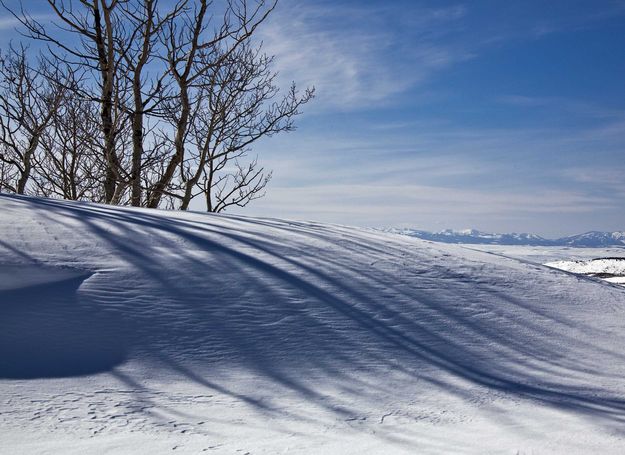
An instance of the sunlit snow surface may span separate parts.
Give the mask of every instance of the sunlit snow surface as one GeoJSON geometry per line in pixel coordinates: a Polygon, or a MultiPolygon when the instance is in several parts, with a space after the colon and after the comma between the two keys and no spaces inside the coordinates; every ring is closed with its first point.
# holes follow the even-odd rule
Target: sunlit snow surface
{"type": "Polygon", "coordinates": [[[590,260],[564,261],[547,262],[545,265],[574,273],[600,278],[606,281],[619,284],[625,284],[625,257],[621,258],[598,258],[590,260]]]}
{"type": "Polygon", "coordinates": [[[522,260],[538,263],[542,263],[546,266],[616,284],[625,285],[625,247],[616,247],[594,248],[556,247],[501,245],[467,245],[467,247],[522,260]]]}
{"type": "Polygon", "coordinates": [[[354,228],[268,219],[128,209],[0,195],[0,453],[409,453],[625,453],[625,289],[540,265],[564,257],[511,259],[502,251],[484,251],[354,228]]]}

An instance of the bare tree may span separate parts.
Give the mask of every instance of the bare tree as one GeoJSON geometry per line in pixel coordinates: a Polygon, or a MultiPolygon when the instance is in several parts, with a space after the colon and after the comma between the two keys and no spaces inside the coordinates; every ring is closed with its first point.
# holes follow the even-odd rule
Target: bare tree
{"type": "Polygon", "coordinates": [[[46,0],[49,5],[58,18],[58,23],[45,26],[22,9],[19,13],[12,13],[26,28],[28,37],[48,44],[48,49],[54,61],[66,62],[75,67],[92,71],[94,86],[87,84],[82,87],[86,92],[83,96],[98,102],[100,106],[100,128],[103,139],[103,157],[105,164],[103,186],[106,203],[118,203],[125,188],[125,179],[122,170],[117,142],[119,130],[120,101],[118,69],[124,48],[119,47],[119,43],[128,43],[127,32],[120,18],[119,5],[129,0],[82,0],[78,1],[46,0]]]}
{"type": "Polygon", "coordinates": [[[52,118],[50,126],[43,134],[40,143],[40,149],[35,156],[36,173],[33,178],[35,185],[35,193],[47,197],[58,197],[71,200],[88,200],[102,203],[105,197],[101,183],[104,170],[104,164],[101,157],[102,146],[99,142],[99,125],[97,104],[74,96],[67,96],[52,118]]]}
{"type": "Polygon", "coordinates": [[[3,187],[18,194],[24,194],[33,170],[33,158],[43,134],[59,106],[65,92],[63,85],[58,83],[62,78],[59,68],[49,70],[40,60],[35,67],[30,66],[26,56],[26,48],[15,49],[11,47],[6,55],[0,56],[0,159],[3,163],[3,187]]]}
{"type": "Polygon", "coordinates": [[[268,103],[279,93],[274,84],[275,75],[269,71],[271,60],[252,44],[253,34],[275,8],[276,2],[259,1],[251,9],[245,0],[229,1],[220,27],[208,38],[204,38],[214,17],[206,13],[209,2],[201,0],[192,12],[176,17],[164,28],[163,41],[167,50],[167,62],[177,90],[176,96],[166,103],[166,115],[175,131],[172,143],[174,151],[161,177],[152,189],[148,206],[156,207],[166,190],[169,196],[180,200],[179,208],[186,211],[193,196],[205,194],[208,211],[220,211],[233,204],[242,206],[260,196],[270,176],[257,168],[256,159],[246,166],[240,165],[235,159],[245,156],[253,142],[262,137],[293,129],[292,117],[298,114],[298,108],[312,98],[314,91],[308,90],[300,97],[293,87],[280,102],[268,103]],[[236,168],[236,172],[223,174],[229,166],[236,168]],[[179,180],[178,184],[174,184],[176,172],[179,180]]]}
{"type": "Polygon", "coordinates": [[[207,211],[221,211],[232,205],[244,206],[262,195],[271,175],[253,159],[246,161],[253,144],[261,138],[293,129],[293,120],[300,108],[313,97],[313,89],[298,93],[293,85],[284,95],[275,85],[276,76],[271,70],[272,58],[265,55],[258,43],[254,44],[254,34],[275,8],[277,0],[223,0],[221,13],[216,13],[211,0],[173,0],[164,7],[156,0],[45,0],[57,17],[53,22],[43,24],[22,9],[13,13],[25,28],[24,36],[47,44],[48,85],[63,94],[53,100],[41,87],[32,91],[33,101],[52,110],[34,112],[36,119],[43,123],[16,130],[11,115],[0,113],[7,132],[1,143],[0,189],[25,191],[25,183],[32,175],[32,193],[74,199],[87,199],[113,204],[188,209],[193,197],[204,195],[207,211]]]}
{"type": "Polygon", "coordinates": [[[120,5],[127,27],[131,31],[126,42],[119,42],[123,58],[120,72],[130,83],[132,94],[132,102],[128,108],[129,116],[132,129],[132,155],[130,175],[131,193],[131,206],[142,206],[142,175],[145,166],[150,164],[155,151],[159,149],[160,142],[153,136],[150,145],[146,140],[146,115],[154,115],[158,110],[161,102],[167,96],[168,88],[165,82],[168,72],[159,68],[152,68],[152,72],[148,77],[146,68],[150,66],[154,67],[158,56],[158,38],[165,24],[175,19],[185,8],[188,2],[185,0],[177,2],[167,14],[159,14],[158,0],[146,0],[138,2],[127,2],[120,5]]]}
{"type": "MultiPolygon", "coordinates": [[[[177,168],[184,159],[186,138],[188,131],[189,118],[191,111],[191,103],[189,91],[189,86],[202,70],[196,68],[196,57],[198,52],[204,48],[210,46],[210,42],[203,42],[202,37],[206,30],[207,12],[209,4],[208,0],[199,0],[192,11],[185,9],[184,14],[173,18],[167,25],[162,35],[162,40],[168,50],[166,60],[171,75],[178,87],[178,92],[174,103],[177,109],[170,109],[170,118],[174,119],[175,136],[173,141],[174,151],[160,176],[150,189],[147,206],[154,208],[158,207],[162,198],[173,179],[177,168]]],[[[220,41],[228,34],[228,28],[225,24],[213,40],[220,41]]]]}
{"type": "Polygon", "coordinates": [[[202,193],[205,197],[207,211],[220,212],[231,206],[244,206],[261,196],[272,174],[259,167],[256,157],[246,164],[242,162],[253,143],[264,137],[294,129],[293,119],[299,112],[299,108],[313,97],[313,90],[307,90],[300,96],[293,84],[283,97],[274,83],[276,76],[270,69],[273,60],[262,52],[262,48],[246,41],[223,59],[218,48],[212,51],[220,57],[205,54],[200,57],[219,63],[212,66],[195,81],[196,96],[188,143],[192,145],[189,157],[182,165],[183,192],[180,209],[187,209],[192,198],[202,193]]]}

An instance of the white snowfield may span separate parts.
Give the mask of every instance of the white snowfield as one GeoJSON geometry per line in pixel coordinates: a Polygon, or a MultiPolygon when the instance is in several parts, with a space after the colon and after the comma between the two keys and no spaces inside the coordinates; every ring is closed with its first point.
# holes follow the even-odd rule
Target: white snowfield
{"type": "Polygon", "coordinates": [[[625,257],[621,258],[600,258],[589,260],[565,261],[560,261],[548,262],[545,265],[574,273],[585,274],[601,274],[620,275],[625,276],[625,257]]]}
{"type": "Polygon", "coordinates": [[[408,454],[451,453],[557,454],[625,453],[625,289],[535,264],[452,245],[438,244],[402,236],[346,227],[276,220],[121,208],[1,195],[0,201],[0,454],[101,454],[221,453],[408,454]]]}

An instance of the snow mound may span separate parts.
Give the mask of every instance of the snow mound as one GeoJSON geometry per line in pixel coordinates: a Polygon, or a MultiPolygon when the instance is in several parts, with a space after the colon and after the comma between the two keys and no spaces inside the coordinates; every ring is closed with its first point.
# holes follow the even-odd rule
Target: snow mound
{"type": "Polygon", "coordinates": [[[482,453],[486,452],[623,453],[625,411],[625,356],[625,292],[621,289],[534,264],[469,249],[375,231],[305,222],[122,208],[0,195],[0,366],[0,438],[7,453],[165,453],[198,453],[211,450],[217,453],[482,453]]]}
{"type": "Polygon", "coordinates": [[[625,257],[621,258],[600,258],[583,261],[557,261],[546,263],[545,265],[574,273],[585,274],[600,274],[621,275],[625,276],[625,257]]]}

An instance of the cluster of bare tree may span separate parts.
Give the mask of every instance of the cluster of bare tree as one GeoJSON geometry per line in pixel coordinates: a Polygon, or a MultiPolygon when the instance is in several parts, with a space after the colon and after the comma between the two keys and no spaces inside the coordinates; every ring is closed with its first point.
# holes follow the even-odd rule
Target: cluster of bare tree
{"type": "Polygon", "coordinates": [[[225,0],[218,15],[209,0],[178,0],[164,9],[156,0],[45,0],[58,20],[42,23],[26,11],[11,11],[23,26],[25,36],[44,49],[36,59],[29,58],[29,49],[21,45],[0,53],[0,191],[137,206],[187,209],[192,198],[203,196],[208,211],[219,212],[233,205],[243,206],[262,195],[271,174],[248,156],[251,146],[261,138],[293,129],[293,120],[302,106],[314,96],[310,88],[299,94],[294,84],[283,94],[275,84],[276,75],[271,69],[272,57],[265,55],[253,35],[276,7],[275,1],[225,0]]]}

